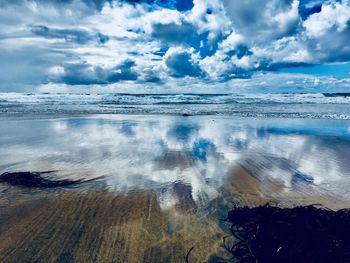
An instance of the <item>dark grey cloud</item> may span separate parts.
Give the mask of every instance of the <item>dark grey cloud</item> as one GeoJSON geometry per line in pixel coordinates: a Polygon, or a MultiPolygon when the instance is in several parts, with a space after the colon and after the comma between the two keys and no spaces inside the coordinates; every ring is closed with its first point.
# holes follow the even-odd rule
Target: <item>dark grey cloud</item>
{"type": "Polygon", "coordinates": [[[239,44],[234,50],[231,50],[227,52],[227,55],[228,57],[237,56],[238,59],[240,59],[244,57],[244,56],[248,56],[253,54],[252,52],[247,45],[243,44],[239,44]]]}
{"type": "Polygon", "coordinates": [[[50,81],[61,83],[65,83],[71,85],[78,85],[101,84],[107,84],[106,73],[102,67],[98,66],[93,66],[86,63],[81,64],[69,64],[64,66],[64,73],[60,75],[56,76],[49,77],[50,81]]]}
{"type": "Polygon", "coordinates": [[[138,76],[138,75],[134,68],[135,64],[135,61],[134,61],[127,59],[120,64],[115,67],[108,75],[107,80],[110,83],[117,82],[123,80],[137,80],[138,76]]]}
{"type": "Polygon", "coordinates": [[[175,50],[169,50],[166,56],[165,57],[165,62],[166,66],[170,69],[170,74],[174,77],[183,77],[187,76],[196,77],[203,75],[203,73],[198,64],[192,57],[190,52],[185,50],[177,49],[179,50],[173,49],[175,50]]]}
{"type": "Polygon", "coordinates": [[[192,23],[186,22],[180,23],[182,24],[170,23],[165,24],[161,23],[154,23],[152,26],[152,37],[158,39],[162,41],[163,45],[167,46],[171,46],[175,44],[182,45],[191,46],[198,45],[198,35],[192,23]]]}
{"type": "Polygon", "coordinates": [[[142,80],[139,81],[141,82],[158,83],[162,82],[162,80],[160,76],[158,71],[157,71],[153,69],[147,68],[143,70],[143,76],[142,80]]]}
{"type": "Polygon", "coordinates": [[[50,28],[46,26],[42,25],[35,25],[30,27],[30,29],[32,33],[38,36],[49,38],[65,39],[68,42],[73,42],[82,44],[86,44],[88,42],[92,41],[96,41],[99,43],[103,44],[107,42],[108,42],[109,38],[108,36],[98,32],[99,33],[91,33],[85,30],[77,29],[62,29],[50,28]]]}
{"type": "Polygon", "coordinates": [[[102,84],[109,84],[124,81],[132,80],[133,81],[138,79],[138,75],[134,68],[135,62],[131,60],[127,59],[126,60],[112,68],[105,68],[101,66],[92,65],[87,63],[81,63],[67,64],[63,65],[61,69],[57,74],[53,74],[49,77],[49,81],[50,81],[72,85],[79,85],[102,84]]]}

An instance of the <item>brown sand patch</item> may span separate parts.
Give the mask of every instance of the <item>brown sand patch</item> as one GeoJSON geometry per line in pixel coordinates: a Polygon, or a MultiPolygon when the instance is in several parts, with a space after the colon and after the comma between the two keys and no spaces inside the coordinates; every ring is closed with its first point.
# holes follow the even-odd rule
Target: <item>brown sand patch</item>
{"type": "Polygon", "coordinates": [[[227,193],[226,196],[227,201],[231,203],[236,203],[238,200],[229,200],[235,198],[239,200],[238,203],[249,206],[253,206],[265,204],[265,203],[274,201],[273,199],[268,197],[264,195],[262,187],[263,187],[262,182],[255,177],[250,174],[248,170],[244,169],[242,166],[238,166],[230,171],[231,175],[225,183],[223,187],[225,192],[227,193]]]}
{"type": "Polygon", "coordinates": [[[337,210],[350,207],[347,200],[343,200],[339,197],[333,196],[327,193],[315,191],[310,184],[301,184],[297,186],[293,186],[293,189],[288,189],[282,182],[273,179],[265,180],[260,179],[258,174],[254,174],[243,166],[238,166],[230,171],[231,175],[226,181],[223,186],[224,198],[227,203],[235,204],[241,206],[255,207],[269,203],[273,205],[279,205],[285,207],[303,206],[312,205],[319,205],[330,209],[337,210]]]}
{"type": "Polygon", "coordinates": [[[7,215],[0,222],[0,262],[22,262],[133,262],[185,262],[185,255],[191,247],[195,247],[190,256],[190,262],[206,262],[210,256],[221,251],[221,241],[224,234],[215,221],[207,218],[191,214],[185,215],[178,215],[173,211],[162,211],[155,194],[151,192],[131,192],[127,194],[117,194],[104,191],[92,191],[80,192],[73,190],[62,192],[55,196],[30,201],[6,208],[2,207],[1,214],[7,215]]]}

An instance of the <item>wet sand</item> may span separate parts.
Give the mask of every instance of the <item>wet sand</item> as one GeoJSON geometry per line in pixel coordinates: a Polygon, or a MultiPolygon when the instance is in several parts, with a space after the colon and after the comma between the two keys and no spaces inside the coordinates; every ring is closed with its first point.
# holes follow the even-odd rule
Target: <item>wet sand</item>
{"type": "MultiPolygon", "coordinates": [[[[230,235],[229,224],[222,221],[230,210],[238,206],[254,207],[268,203],[282,207],[315,204],[336,210],[350,207],[348,190],[350,169],[347,158],[350,153],[350,135],[347,122],[338,122],[335,129],[333,123],[315,121],[310,131],[310,120],[305,123],[292,120],[253,122],[249,120],[233,120],[229,118],[191,117],[111,116],[107,116],[89,118],[76,118],[41,120],[4,120],[0,132],[0,174],[7,172],[58,171],[50,176],[55,180],[68,180],[75,182],[85,178],[90,182],[71,187],[46,189],[46,181],[41,181],[41,188],[0,183],[0,262],[8,263],[77,262],[148,262],[186,262],[186,255],[189,262],[227,262],[231,255],[226,251],[223,239],[230,235]]],[[[226,244],[233,242],[232,238],[224,240],[226,244]]]]}
{"type": "MultiPolygon", "coordinates": [[[[162,211],[157,200],[157,196],[151,192],[132,192],[120,195],[101,190],[89,191],[64,190],[54,194],[35,193],[42,196],[33,200],[29,199],[10,206],[1,206],[1,212],[0,231],[1,235],[0,248],[0,262],[163,262],[185,262],[185,257],[190,248],[195,247],[190,255],[191,262],[205,262],[215,254],[225,255],[221,242],[225,232],[211,219],[191,213],[185,214],[180,214],[173,210],[162,211]]],[[[11,189],[7,193],[15,192],[19,189],[11,189]]]]}
{"type": "Polygon", "coordinates": [[[251,173],[245,166],[239,166],[231,171],[232,176],[228,178],[222,188],[223,198],[228,204],[234,204],[238,206],[243,206],[254,207],[267,204],[283,207],[289,207],[315,205],[333,210],[338,210],[350,207],[349,201],[333,195],[316,191],[310,187],[310,185],[301,183],[292,191],[285,186],[280,180],[260,180],[256,175],[251,173]]]}
{"type": "MultiPolygon", "coordinates": [[[[191,190],[187,185],[175,184],[174,191],[178,201],[170,209],[161,209],[156,192],[149,191],[132,191],[122,194],[101,189],[61,189],[54,191],[36,190],[10,186],[1,193],[0,206],[1,210],[0,229],[1,236],[0,247],[0,262],[138,262],[186,262],[186,255],[193,246],[188,262],[217,262],[217,260],[228,260],[230,256],[224,247],[223,238],[228,235],[229,226],[221,221],[232,207],[247,205],[252,207],[268,203],[285,206],[305,205],[315,203],[334,209],[346,208],[347,202],[310,194],[303,196],[286,195],[277,199],[261,190],[266,186],[241,166],[231,171],[232,175],[221,189],[221,195],[209,202],[207,206],[198,208],[191,195],[191,190]]],[[[283,192],[283,188],[280,184],[270,181],[267,187],[275,192],[283,192]]]]}

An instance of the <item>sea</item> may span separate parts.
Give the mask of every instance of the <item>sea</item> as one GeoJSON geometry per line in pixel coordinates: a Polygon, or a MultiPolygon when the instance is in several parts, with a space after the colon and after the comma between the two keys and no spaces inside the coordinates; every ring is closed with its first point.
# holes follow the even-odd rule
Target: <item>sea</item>
{"type": "Polygon", "coordinates": [[[350,119],[350,93],[281,93],[259,94],[253,93],[241,94],[123,94],[119,93],[93,94],[37,93],[0,93],[0,115],[43,115],[48,114],[52,115],[59,114],[131,114],[202,115],[223,115],[241,117],[268,117],[326,119],[350,119]]]}

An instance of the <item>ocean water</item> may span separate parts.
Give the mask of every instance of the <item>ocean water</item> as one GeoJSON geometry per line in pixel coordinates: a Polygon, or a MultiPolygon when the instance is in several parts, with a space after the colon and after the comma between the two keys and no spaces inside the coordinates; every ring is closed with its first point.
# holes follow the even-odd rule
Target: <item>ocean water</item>
{"type": "Polygon", "coordinates": [[[172,94],[168,95],[160,94],[65,94],[55,94],[39,93],[35,94],[13,93],[0,93],[0,115],[14,115],[77,114],[164,114],[179,115],[183,114],[196,115],[226,115],[240,117],[277,117],[339,119],[350,119],[350,98],[349,94],[324,94],[320,93],[306,94],[172,94]]]}

